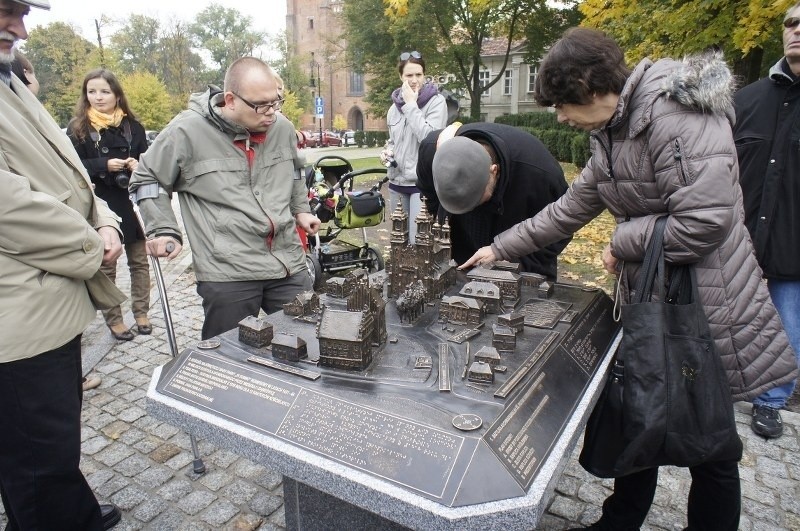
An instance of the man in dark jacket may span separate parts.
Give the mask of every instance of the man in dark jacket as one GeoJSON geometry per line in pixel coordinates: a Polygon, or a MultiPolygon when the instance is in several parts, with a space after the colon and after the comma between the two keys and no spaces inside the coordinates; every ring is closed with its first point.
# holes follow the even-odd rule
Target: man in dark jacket
{"type": "MultiPolygon", "coordinates": [[[[426,201],[427,210],[442,219],[447,215],[451,229],[452,251],[456,263],[463,263],[480,248],[491,243],[494,236],[536,213],[565,193],[568,187],[561,167],[538,139],[519,129],[501,124],[479,123],[464,125],[456,123],[445,129],[431,132],[420,144],[417,171],[417,185],[426,201]]],[[[557,256],[569,242],[568,238],[520,259],[522,270],[541,274],[552,280],[557,279],[557,256]]]]}
{"type": "MultiPolygon", "coordinates": [[[[783,23],[784,57],[771,68],[768,76],[739,90],[735,96],[736,122],[734,133],[740,167],[740,179],[744,200],[746,225],[753,241],[758,261],[767,280],[769,291],[796,354],[800,354],[800,221],[800,82],[800,3],[796,3],[787,13],[783,23]]],[[[781,437],[783,426],[779,411],[793,392],[795,381],[770,390],[754,399],[751,426],[754,432],[768,438],[781,437]]]]}

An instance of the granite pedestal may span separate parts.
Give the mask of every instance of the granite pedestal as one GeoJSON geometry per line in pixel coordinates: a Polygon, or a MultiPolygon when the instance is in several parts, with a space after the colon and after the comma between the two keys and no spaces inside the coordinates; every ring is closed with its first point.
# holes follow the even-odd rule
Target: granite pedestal
{"type": "Polygon", "coordinates": [[[221,335],[218,348],[188,348],[172,362],[156,370],[148,392],[149,414],[284,474],[286,522],[289,529],[533,529],[548,506],[558,479],[581,434],[592,406],[603,386],[611,355],[619,341],[619,328],[611,318],[611,302],[603,292],[558,284],[547,302],[524,295],[516,308],[526,312],[526,328],[517,336],[515,352],[502,352],[503,371],[493,371],[494,383],[473,383],[466,375],[478,349],[492,343],[491,330],[497,316],[488,316],[482,327],[439,322],[436,306],[431,304],[417,322],[400,324],[390,302],[385,317],[389,340],[374,351],[371,366],[359,372],[318,367],[319,353],[313,322],[276,314],[267,317],[279,332],[296,333],[309,345],[307,361],[277,362],[267,349],[254,349],[238,342],[236,330],[221,335]]]}

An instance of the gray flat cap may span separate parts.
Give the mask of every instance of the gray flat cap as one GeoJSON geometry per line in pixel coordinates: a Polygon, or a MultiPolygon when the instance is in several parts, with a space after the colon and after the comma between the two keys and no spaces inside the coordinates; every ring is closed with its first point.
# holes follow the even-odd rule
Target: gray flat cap
{"type": "Polygon", "coordinates": [[[434,186],[440,203],[450,214],[463,214],[472,210],[479,205],[488,182],[491,160],[484,147],[469,138],[456,136],[443,142],[438,148],[434,156],[432,167],[434,186]]]}

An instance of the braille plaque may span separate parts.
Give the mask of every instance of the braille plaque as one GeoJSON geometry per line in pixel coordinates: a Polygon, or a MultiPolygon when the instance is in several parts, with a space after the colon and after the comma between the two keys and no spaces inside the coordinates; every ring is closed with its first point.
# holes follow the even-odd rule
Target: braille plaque
{"type": "MultiPolygon", "coordinates": [[[[386,338],[395,338],[370,347],[371,361],[365,369],[341,369],[318,365],[313,370],[314,381],[302,375],[320,359],[320,345],[315,325],[279,312],[263,317],[284,334],[294,334],[306,342],[308,358],[305,363],[280,360],[279,370],[247,361],[252,355],[270,361],[272,353],[239,343],[237,329],[217,336],[220,346],[212,350],[189,348],[162,369],[156,391],[271,437],[275,440],[302,449],[447,506],[458,507],[524,495],[567,424],[620,328],[611,318],[613,301],[601,291],[556,283],[548,300],[536,299],[536,287],[522,285],[516,311],[525,311],[526,327],[516,335],[515,350],[501,353],[502,372],[492,368],[488,378],[476,383],[466,373],[480,350],[493,344],[491,330],[499,314],[485,313],[480,324],[467,326],[439,321],[438,303],[427,306],[414,323],[400,322],[394,300],[385,305],[386,338]],[[543,327],[529,326],[530,319],[543,327]]],[[[346,301],[323,295],[320,301],[331,309],[343,309],[346,301]]],[[[331,342],[326,356],[344,356],[353,353],[331,342]]],[[[459,293],[457,284],[448,293],[459,293]]]]}

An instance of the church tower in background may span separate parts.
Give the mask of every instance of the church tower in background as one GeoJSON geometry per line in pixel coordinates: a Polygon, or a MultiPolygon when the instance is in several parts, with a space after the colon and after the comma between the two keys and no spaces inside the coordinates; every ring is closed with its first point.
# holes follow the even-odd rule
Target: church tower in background
{"type": "MultiPolygon", "coordinates": [[[[295,56],[308,77],[307,89],[323,99],[323,116],[321,125],[323,130],[332,130],[335,117],[340,115],[346,122],[346,128],[354,130],[386,130],[385,118],[367,118],[367,106],[364,100],[367,88],[367,81],[362,73],[354,71],[346,62],[347,43],[343,33],[342,11],[345,0],[286,0],[287,6],[286,27],[291,54],[295,56]]],[[[301,128],[316,131],[320,129],[320,121],[313,116],[314,108],[301,117],[301,128]]]]}

